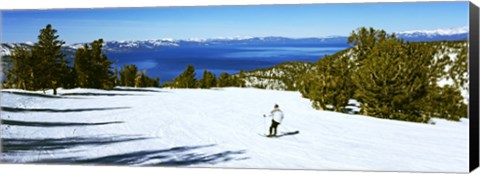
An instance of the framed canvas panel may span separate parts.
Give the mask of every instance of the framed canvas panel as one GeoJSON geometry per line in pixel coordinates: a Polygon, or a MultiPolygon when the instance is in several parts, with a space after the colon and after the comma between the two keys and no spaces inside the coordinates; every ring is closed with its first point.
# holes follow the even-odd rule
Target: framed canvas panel
{"type": "Polygon", "coordinates": [[[243,4],[214,4],[93,7],[30,8],[1,9],[1,39],[0,52],[2,63],[1,88],[1,163],[17,165],[107,166],[167,168],[182,169],[188,168],[326,171],[469,173],[479,166],[479,92],[479,7],[470,1],[421,2],[290,3],[243,4]]]}

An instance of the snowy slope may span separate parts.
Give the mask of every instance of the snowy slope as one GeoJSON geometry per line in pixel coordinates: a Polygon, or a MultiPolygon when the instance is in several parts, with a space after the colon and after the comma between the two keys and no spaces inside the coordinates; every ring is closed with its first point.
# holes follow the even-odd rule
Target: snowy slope
{"type": "Polygon", "coordinates": [[[140,89],[123,88],[110,91],[86,89],[58,90],[62,97],[53,97],[37,92],[33,93],[16,90],[3,90],[1,100],[2,109],[1,116],[3,122],[1,136],[3,140],[3,148],[2,161],[10,163],[48,162],[65,163],[131,165],[162,165],[216,167],[349,170],[414,171],[445,172],[468,172],[468,120],[464,119],[460,122],[437,120],[435,125],[386,120],[356,115],[350,115],[312,109],[309,101],[296,92],[266,90],[246,88],[196,89],[162,89],[154,88],[140,89]],[[271,139],[257,135],[265,132],[267,121],[261,115],[268,113],[275,103],[279,104],[286,117],[280,128],[280,132],[288,132],[300,130],[300,134],[271,139]]]}

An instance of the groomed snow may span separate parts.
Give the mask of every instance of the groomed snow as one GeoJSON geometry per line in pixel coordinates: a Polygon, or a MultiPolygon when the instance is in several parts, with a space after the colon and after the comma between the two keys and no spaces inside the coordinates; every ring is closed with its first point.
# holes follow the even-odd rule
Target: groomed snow
{"type": "Polygon", "coordinates": [[[85,89],[58,90],[60,94],[71,94],[55,98],[38,95],[26,95],[21,90],[3,90],[1,100],[2,109],[1,118],[5,123],[1,126],[3,143],[2,161],[10,163],[21,163],[40,162],[127,165],[164,165],[206,167],[262,168],[297,169],[348,170],[447,172],[468,172],[468,118],[457,122],[435,119],[436,124],[425,124],[379,119],[370,117],[314,110],[308,100],[301,97],[301,93],[247,88],[193,89],[170,89],[148,88],[142,89],[120,88],[112,91],[85,89]],[[272,109],[274,104],[279,104],[285,115],[284,122],[279,126],[280,132],[290,132],[300,130],[300,134],[284,136],[279,138],[267,138],[257,135],[266,132],[269,121],[261,117],[272,109]]]}

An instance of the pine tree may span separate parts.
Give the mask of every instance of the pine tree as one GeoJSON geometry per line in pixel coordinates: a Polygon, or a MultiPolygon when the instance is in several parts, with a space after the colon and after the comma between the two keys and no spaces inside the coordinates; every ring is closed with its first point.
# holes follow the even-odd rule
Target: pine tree
{"type": "Polygon", "coordinates": [[[125,65],[122,69],[121,67],[120,74],[120,81],[123,86],[134,87],[135,87],[135,83],[137,76],[138,68],[133,64],[129,65],[125,65]]]}
{"type": "MultiPolygon", "coordinates": [[[[430,71],[431,76],[430,85],[427,91],[427,95],[420,103],[422,106],[423,113],[431,117],[445,118],[445,119],[458,121],[460,118],[467,117],[468,105],[467,107],[468,100],[463,97],[460,90],[469,90],[466,86],[468,83],[468,69],[467,62],[466,47],[461,47],[459,53],[455,59],[453,59],[447,54],[434,60],[430,68],[431,72],[430,71]],[[447,79],[452,81],[454,83],[446,85],[439,86],[437,82],[441,79],[443,80],[447,79]],[[448,68],[448,72],[444,70],[448,68]]],[[[446,52],[445,48],[435,48],[440,51],[441,54],[446,52]]],[[[444,45],[446,44],[450,47],[456,47],[450,43],[441,43],[444,45]]],[[[434,45],[436,43],[429,43],[430,45],[434,45]]],[[[417,43],[420,44],[428,44],[426,43],[417,43]]]]}
{"type": "Polygon", "coordinates": [[[158,78],[154,78],[150,80],[150,85],[148,86],[156,87],[160,87],[160,78],[156,77],[158,78]]]}
{"type": "Polygon", "coordinates": [[[113,83],[114,81],[114,86],[116,86],[121,85],[120,80],[118,76],[119,76],[119,72],[117,67],[115,67],[114,70],[114,72],[111,78],[112,78],[113,83]]]}
{"type": "Polygon", "coordinates": [[[234,75],[230,76],[231,81],[232,85],[231,86],[239,87],[243,87],[245,86],[245,82],[244,81],[240,76],[240,74],[238,75],[234,75]]]}
{"type": "Polygon", "coordinates": [[[463,47],[458,55],[454,62],[451,63],[451,66],[448,73],[450,78],[453,80],[454,84],[455,87],[460,88],[465,87],[469,80],[468,73],[468,54],[467,56],[468,49],[467,47],[463,47]]]}
{"type": "Polygon", "coordinates": [[[86,44],[82,47],[77,49],[74,60],[74,69],[77,76],[77,83],[79,87],[89,88],[104,89],[112,89],[115,85],[115,79],[111,77],[114,76],[114,72],[111,71],[111,67],[112,63],[108,59],[106,55],[102,52],[103,38],[98,40],[94,40],[90,45],[90,46],[86,44]]]}
{"type": "Polygon", "coordinates": [[[45,89],[49,88],[53,89],[54,96],[57,94],[57,89],[61,84],[63,78],[69,73],[65,71],[67,64],[64,59],[64,55],[61,50],[62,45],[66,43],[62,40],[58,40],[57,30],[53,29],[49,23],[45,28],[40,30],[40,33],[38,37],[38,43],[35,44],[32,49],[34,57],[39,60],[38,69],[38,73],[36,73],[35,78],[38,79],[38,84],[35,84],[41,89],[45,89]]]}
{"type": "Polygon", "coordinates": [[[161,86],[161,87],[166,88],[170,88],[174,87],[173,84],[173,82],[169,81],[164,82],[161,86]]]}
{"type": "Polygon", "coordinates": [[[241,69],[238,75],[237,82],[237,86],[239,87],[243,87],[247,86],[245,84],[245,79],[246,77],[245,72],[242,68],[242,71],[241,69]]]}
{"type": "MultiPolygon", "coordinates": [[[[355,96],[362,104],[362,110],[363,114],[384,118],[423,122],[429,121],[429,118],[422,114],[422,110],[421,106],[418,102],[425,97],[426,91],[429,84],[429,67],[433,56],[432,52],[427,48],[422,46],[409,44],[403,44],[403,41],[398,39],[393,35],[386,36],[381,33],[378,39],[373,39],[378,41],[367,51],[361,49],[360,52],[366,52],[357,71],[353,74],[352,78],[356,87],[355,96]]],[[[366,38],[360,38],[359,45],[365,40],[367,43],[372,40],[369,36],[366,38]]]]}
{"type": "Polygon", "coordinates": [[[90,47],[86,44],[84,44],[84,46],[77,49],[74,59],[74,63],[73,68],[74,69],[76,74],[77,84],[78,87],[87,88],[91,87],[91,76],[92,78],[94,76],[93,71],[93,66],[92,68],[93,61],[90,55],[90,47]]]}
{"type": "Polygon", "coordinates": [[[462,96],[460,91],[454,86],[450,85],[446,85],[442,87],[435,85],[431,85],[427,92],[427,96],[421,101],[422,107],[424,114],[430,117],[445,118],[445,119],[457,121],[463,118],[468,116],[468,105],[464,103],[464,100],[462,96]]]}
{"type": "MultiPolygon", "coordinates": [[[[122,68],[121,69],[119,73],[120,77],[119,81],[117,85],[133,87],[159,87],[160,85],[160,79],[158,78],[153,78],[146,76],[147,72],[148,71],[144,70],[140,72],[136,66],[136,65],[132,64],[130,65],[126,65],[122,68]]],[[[113,82],[117,75],[112,75],[111,77],[113,76],[113,80],[110,80],[113,82]]]]}
{"type": "Polygon", "coordinates": [[[348,43],[353,45],[352,49],[351,49],[355,56],[356,63],[357,67],[361,66],[364,59],[366,59],[376,45],[386,39],[387,35],[385,31],[383,30],[376,30],[372,27],[368,28],[362,27],[354,31],[353,30],[351,34],[348,38],[348,43]]]}
{"type": "Polygon", "coordinates": [[[217,85],[216,78],[215,74],[212,73],[207,71],[208,70],[204,70],[203,77],[202,79],[198,80],[197,85],[198,83],[197,87],[202,88],[208,88],[215,87],[217,85]]]}
{"type": "Polygon", "coordinates": [[[231,76],[227,73],[221,73],[218,79],[218,81],[217,86],[220,87],[224,87],[231,86],[230,77],[231,76]]]}
{"type": "Polygon", "coordinates": [[[16,46],[12,51],[11,58],[13,67],[9,70],[8,84],[9,83],[11,87],[28,90],[33,90],[34,76],[34,68],[35,64],[31,51],[25,47],[20,46],[16,46]]]}
{"type": "Polygon", "coordinates": [[[151,78],[146,75],[146,70],[145,70],[141,72],[137,72],[137,76],[135,80],[135,87],[159,87],[159,78],[151,78]]]}
{"type": "Polygon", "coordinates": [[[188,65],[184,72],[174,79],[173,85],[177,88],[195,88],[196,82],[195,75],[196,77],[194,66],[192,65],[188,65]]]}
{"type": "Polygon", "coordinates": [[[110,76],[109,71],[111,63],[110,63],[106,57],[102,52],[102,48],[103,40],[99,39],[100,40],[96,40],[91,43],[91,50],[92,68],[92,72],[95,75],[91,77],[92,87],[94,88],[101,89],[105,86],[106,88],[110,76]]]}
{"type": "Polygon", "coordinates": [[[135,80],[135,87],[145,87],[147,82],[146,81],[145,71],[141,72],[137,72],[137,74],[135,80]]]}
{"type": "Polygon", "coordinates": [[[216,86],[219,87],[245,87],[245,80],[246,76],[244,71],[242,69],[239,73],[239,74],[232,75],[225,72],[220,74],[220,75],[216,81],[216,86]]]}
{"type": "Polygon", "coordinates": [[[299,89],[303,96],[308,98],[312,101],[312,105],[314,108],[323,110],[328,109],[327,105],[333,106],[332,110],[342,113],[349,100],[353,97],[354,88],[351,79],[350,59],[346,56],[340,57],[328,55],[319,60],[315,66],[315,71],[307,74],[300,80],[299,89]]]}
{"type": "Polygon", "coordinates": [[[64,88],[69,89],[77,87],[77,83],[76,85],[77,79],[76,72],[73,68],[68,66],[64,66],[66,74],[63,79],[62,82],[63,89],[64,88]]]}

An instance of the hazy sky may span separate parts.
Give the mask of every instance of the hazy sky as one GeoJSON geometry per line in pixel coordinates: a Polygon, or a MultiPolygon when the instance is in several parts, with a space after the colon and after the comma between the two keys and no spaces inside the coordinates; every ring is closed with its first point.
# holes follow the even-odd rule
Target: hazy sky
{"type": "Polygon", "coordinates": [[[237,6],[183,7],[137,8],[85,9],[51,10],[16,10],[2,11],[2,18],[1,22],[3,42],[17,42],[36,41],[39,30],[49,24],[59,31],[60,38],[68,43],[87,42],[100,38],[107,40],[141,40],[165,38],[183,39],[190,38],[204,38],[242,36],[270,36],[301,37],[318,37],[338,35],[347,36],[353,30],[362,26],[370,26],[392,32],[425,29],[451,28],[468,26],[468,2],[423,2],[421,3],[386,3],[342,4],[299,5],[237,6]]]}

